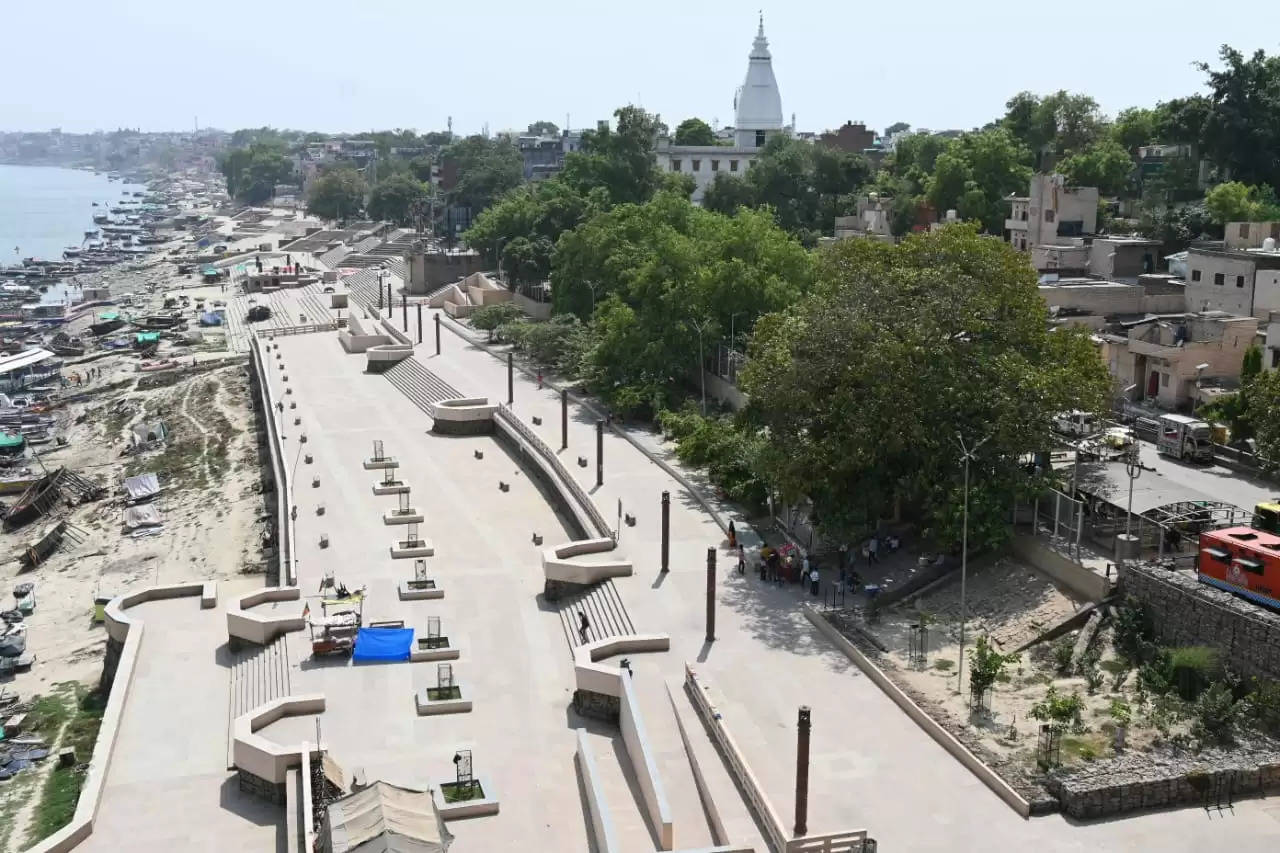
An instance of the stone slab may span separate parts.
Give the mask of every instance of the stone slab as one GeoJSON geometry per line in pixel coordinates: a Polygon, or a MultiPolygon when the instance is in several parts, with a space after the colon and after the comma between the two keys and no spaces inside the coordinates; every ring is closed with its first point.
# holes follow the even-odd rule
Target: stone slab
{"type": "Polygon", "coordinates": [[[384,484],[376,481],[373,485],[373,494],[378,495],[386,495],[397,494],[410,491],[410,485],[406,482],[401,482],[397,484],[384,484]]]}
{"type": "Polygon", "coordinates": [[[425,520],[425,516],[414,508],[409,513],[401,514],[395,511],[385,513],[383,517],[384,523],[388,525],[395,525],[413,523],[420,523],[425,520]]]}
{"type": "Polygon", "coordinates": [[[406,542],[402,540],[393,541],[389,549],[392,559],[398,559],[434,556],[434,546],[430,540],[420,539],[417,545],[406,547],[406,542]]]}
{"type": "Polygon", "coordinates": [[[435,600],[444,598],[445,592],[443,588],[438,586],[434,588],[420,589],[415,589],[408,586],[409,581],[402,581],[398,587],[398,596],[400,601],[427,600],[435,600]]]}

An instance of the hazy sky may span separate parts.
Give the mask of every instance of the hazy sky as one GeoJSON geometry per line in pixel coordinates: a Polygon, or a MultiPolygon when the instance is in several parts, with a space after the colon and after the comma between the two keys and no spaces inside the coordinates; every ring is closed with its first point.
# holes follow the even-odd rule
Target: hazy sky
{"type": "MultiPolygon", "coordinates": [[[[732,94],[743,78],[760,4],[714,0],[515,2],[511,0],[215,0],[0,0],[3,69],[0,73],[0,130],[184,129],[198,123],[228,129],[264,125],[333,131],[399,127],[440,129],[452,115],[456,133],[523,127],[537,118],[587,127],[629,101],[659,113],[672,126],[690,115],[732,124],[732,94]]],[[[1106,112],[1198,91],[1204,79],[1192,62],[1215,59],[1219,45],[1280,52],[1275,0],[1239,0],[1221,7],[1186,0],[1049,3],[1018,2],[792,0],[762,8],[784,109],[804,130],[822,130],[852,119],[880,129],[897,120],[935,129],[975,127],[1000,114],[1009,95],[1024,89],[1042,93],[1062,88],[1093,94],[1106,112]]]]}

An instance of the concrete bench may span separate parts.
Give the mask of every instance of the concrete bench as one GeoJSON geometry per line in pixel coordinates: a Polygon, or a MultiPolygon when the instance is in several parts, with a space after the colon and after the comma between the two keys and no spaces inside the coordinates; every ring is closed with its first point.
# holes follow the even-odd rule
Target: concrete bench
{"type": "Polygon", "coordinates": [[[620,559],[582,559],[591,555],[612,551],[617,544],[609,537],[586,540],[577,540],[544,550],[542,557],[544,576],[546,580],[587,585],[615,577],[631,576],[633,570],[632,562],[620,559]]]}
{"type": "Polygon", "coordinates": [[[262,589],[242,597],[227,609],[228,636],[233,639],[265,645],[282,633],[304,629],[305,625],[301,610],[285,615],[267,615],[251,612],[251,608],[260,604],[284,601],[296,601],[300,599],[300,589],[296,587],[274,587],[262,589]]]}
{"type": "Polygon", "coordinates": [[[431,406],[432,431],[441,434],[471,435],[493,432],[493,418],[498,406],[490,403],[486,397],[479,398],[457,398],[443,400],[431,406]]]}
{"type": "Polygon", "coordinates": [[[217,599],[216,582],[210,581],[202,584],[201,599],[201,609],[210,609],[216,607],[217,603],[217,599]]]}
{"type": "MultiPolygon", "coordinates": [[[[258,735],[257,731],[284,717],[319,714],[325,710],[325,695],[320,693],[277,698],[236,718],[233,724],[233,757],[236,768],[250,773],[257,777],[276,784],[284,782],[289,768],[300,766],[304,744],[282,745],[258,735]]],[[[319,750],[325,750],[324,744],[316,744],[319,750]]]]}

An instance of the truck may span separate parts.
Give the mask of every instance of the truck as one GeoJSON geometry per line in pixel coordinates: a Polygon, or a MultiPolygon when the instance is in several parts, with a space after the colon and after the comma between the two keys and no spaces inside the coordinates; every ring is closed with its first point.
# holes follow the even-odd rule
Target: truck
{"type": "Polygon", "coordinates": [[[1207,422],[1183,415],[1173,414],[1161,415],[1158,422],[1157,449],[1159,453],[1178,459],[1188,459],[1199,462],[1212,462],[1214,455],[1211,427],[1207,422]]]}
{"type": "Polygon", "coordinates": [[[1059,433],[1074,437],[1083,437],[1091,435],[1099,431],[1101,425],[1097,416],[1092,413],[1079,410],[1073,410],[1060,413],[1054,417],[1053,428],[1059,433]]]}

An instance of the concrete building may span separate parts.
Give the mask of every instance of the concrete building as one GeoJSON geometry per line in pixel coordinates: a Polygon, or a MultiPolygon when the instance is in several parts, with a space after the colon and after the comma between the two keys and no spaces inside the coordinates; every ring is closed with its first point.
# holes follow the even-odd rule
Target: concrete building
{"type": "Polygon", "coordinates": [[[817,144],[830,148],[853,153],[860,153],[875,146],[876,140],[875,132],[867,128],[864,123],[848,121],[836,131],[826,131],[818,137],[817,144]]]}
{"type": "Polygon", "coordinates": [[[1154,274],[1141,277],[1137,283],[1095,278],[1064,278],[1039,284],[1039,291],[1050,310],[1052,324],[1057,325],[1078,325],[1099,331],[1112,323],[1143,318],[1149,315],[1175,314],[1185,312],[1184,284],[1166,275],[1154,274]]]}
{"type": "Polygon", "coordinates": [[[459,281],[483,269],[485,265],[482,256],[474,250],[449,250],[435,243],[427,244],[415,242],[412,248],[405,256],[409,271],[409,279],[406,290],[409,295],[426,295],[445,285],[459,281]]]}
{"type": "Polygon", "coordinates": [[[1226,248],[1232,250],[1242,250],[1262,248],[1266,239],[1270,238],[1280,244],[1280,222],[1270,221],[1266,222],[1228,222],[1224,229],[1224,240],[1226,248]]]}
{"type": "Polygon", "coordinates": [[[735,97],[735,123],[732,145],[698,146],[677,146],[668,138],[659,139],[656,148],[657,165],[661,170],[688,174],[695,180],[694,203],[700,203],[707,187],[720,172],[734,176],[741,176],[753,165],[760,149],[771,136],[789,132],[784,125],[780,95],[771,64],[771,56],[761,20],[752,48],[744,81],[735,97]]]}
{"type": "Polygon", "coordinates": [[[1099,195],[1097,187],[1067,187],[1061,175],[1036,174],[1032,178],[1028,197],[1010,197],[1011,213],[1005,223],[1006,239],[1016,248],[1022,251],[1029,251],[1038,246],[1069,245],[1073,239],[1093,234],[1096,230],[1099,195]]]}
{"type": "Polygon", "coordinates": [[[1101,356],[1109,368],[1118,389],[1134,388],[1126,397],[1133,400],[1145,400],[1169,410],[1189,409],[1201,383],[1228,386],[1238,384],[1244,354],[1258,333],[1258,319],[1216,311],[1206,312],[1147,317],[1134,322],[1122,323],[1116,331],[1100,333],[1101,356]]]}
{"type": "Polygon", "coordinates": [[[838,240],[860,237],[868,237],[888,242],[893,242],[889,219],[890,213],[885,201],[874,194],[858,198],[855,215],[850,216],[836,217],[834,223],[834,238],[838,240]]]}
{"type": "Polygon", "coordinates": [[[543,136],[523,135],[515,138],[514,143],[522,155],[524,180],[544,180],[558,173],[563,167],[566,155],[578,151],[581,145],[581,132],[566,129],[558,136],[543,136]]]}
{"type": "Polygon", "coordinates": [[[1193,246],[1188,250],[1186,289],[1188,310],[1215,310],[1257,317],[1266,321],[1272,311],[1280,311],[1280,253],[1274,249],[1220,250],[1193,246]]]}

